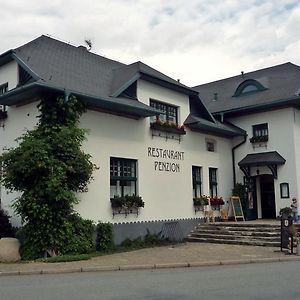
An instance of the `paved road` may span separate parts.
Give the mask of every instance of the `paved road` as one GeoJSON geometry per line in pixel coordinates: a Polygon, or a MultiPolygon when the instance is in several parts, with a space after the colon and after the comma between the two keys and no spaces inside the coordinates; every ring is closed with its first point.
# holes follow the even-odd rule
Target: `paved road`
{"type": "Polygon", "coordinates": [[[17,276],[6,276],[0,277],[0,299],[11,300],[53,299],[58,300],[62,299],[83,300],[97,299],[113,300],[120,299],[124,300],[147,299],[155,300],[200,299],[211,300],[209,299],[253,300],[300,299],[300,293],[298,277],[300,266],[300,262],[281,262],[279,263],[267,263],[259,264],[193,268],[148,270],[113,272],[39,275],[17,276]]]}

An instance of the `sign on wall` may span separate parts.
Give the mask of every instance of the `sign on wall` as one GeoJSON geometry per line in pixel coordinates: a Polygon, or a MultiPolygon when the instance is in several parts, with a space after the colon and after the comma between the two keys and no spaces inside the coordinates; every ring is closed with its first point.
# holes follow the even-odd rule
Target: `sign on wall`
{"type": "Polygon", "coordinates": [[[154,147],[148,147],[147,153],[149,158],[150,157],[155,158],[154,163],[154,170],[157,171],[161,171],[177,173],[180,172],[180,163],[177,161],[183,161],[184,159],[184,152],[182,151],[177,151],[169,149],[158,148],[154,147]]]}

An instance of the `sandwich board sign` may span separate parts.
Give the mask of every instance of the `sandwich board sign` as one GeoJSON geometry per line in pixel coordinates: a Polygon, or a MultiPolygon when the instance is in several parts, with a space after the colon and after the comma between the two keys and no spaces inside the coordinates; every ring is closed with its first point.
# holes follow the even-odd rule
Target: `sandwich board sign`
{"type": "Polygon", "coordinates": [[[233,196],[230,198],[229,209],[229,213],[231,209],[232,213],[233,211],[233,216],[235,221],[237,222],[238,219],[245,221],[244,217],[241,203],[240,199],[241,198],[237,196],[233,196]]]}

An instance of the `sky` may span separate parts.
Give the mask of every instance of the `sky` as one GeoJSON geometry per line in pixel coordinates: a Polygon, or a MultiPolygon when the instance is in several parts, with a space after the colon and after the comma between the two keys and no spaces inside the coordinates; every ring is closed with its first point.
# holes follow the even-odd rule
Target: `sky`
{"type": "Polygon", "coordinates": [[[49,1],[33,0],[0,0],[1,7],[0,14],[0,53],[18,47],[43,34],[78,46],[88,39],[92,41],[92,52],[128,64],[141,61],[175,79],[180,79],[181,83],[192,86],[240,74],[242,71],[247,72],[287,62],[291,62],[300,65],[300,0],[151,0],[53,0],[49,1]]]}

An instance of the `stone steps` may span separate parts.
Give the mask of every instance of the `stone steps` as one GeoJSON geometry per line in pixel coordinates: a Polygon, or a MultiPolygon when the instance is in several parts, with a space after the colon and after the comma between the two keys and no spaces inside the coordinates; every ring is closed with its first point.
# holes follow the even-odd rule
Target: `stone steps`
{"type": "MultiPolygon", "coordinates": [[[[233,223],[225,222],[223,223],[200,224],[193,229],[188,236],[188,241],[193,242],[213,243],[224,244],[229,244],[248,245],[259,246],[280,247],[281,236],[280,223],[272,224],[246,223],[233,223]]],[[[295,224],[298,231],[300,231],[300,224],[295,224]]]]}
{"type": "Polygon", "coordinates": [[[188,241],[191,242],[213,243],[218,244],[226,244],[245,245],[257,246],[274,247],[280,247],[280,240],[279,242],[273,241],[271,242],[255,240],[241,239],[237,240],[223,239],[217,239],[209,238],[211,239],[203,238],[199,238],[191,237],[193,238],[188,238],[188,241]]]}

